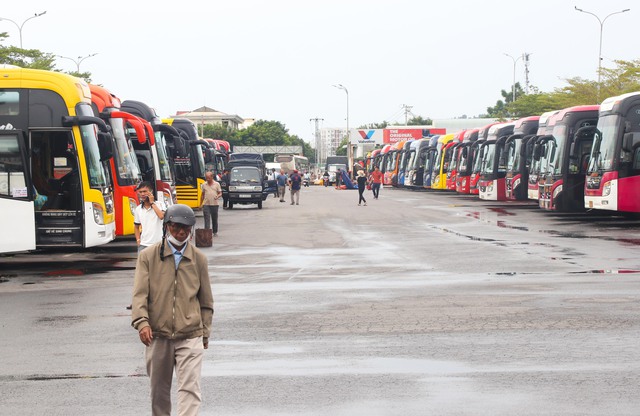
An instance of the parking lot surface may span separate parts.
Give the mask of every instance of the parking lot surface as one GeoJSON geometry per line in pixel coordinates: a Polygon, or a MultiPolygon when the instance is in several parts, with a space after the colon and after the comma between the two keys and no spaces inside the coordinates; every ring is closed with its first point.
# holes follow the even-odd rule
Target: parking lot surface
{"type": "MultiPolygon", "coordinates": [[[[637,346],[640,327],[640,221],[601,213],[548,213],[528,202],[506,203],[481,201],[474,197],[438,192],[383,189],[377,201],[367,191],[368,206],[357,206],[357,192],[315,186],[302,189],[299,207],[270,197],[260,210],[255,205],[220,211],[220,230],[213,247],[202,249],[208,255],[215,303],[212,341],[203,365],[203,415],[599,415],[637,415],[640,408],[640,350],[637,346]]],[[[148,380],[143,367],[143,346],[130,326],[129,305],[136,253],[132,238],[82,252],[60,251],[0,257],[0,308],[3,335],[0,340],[0,413],[8,415],[134,415],[150,413],[148,380]]]]}

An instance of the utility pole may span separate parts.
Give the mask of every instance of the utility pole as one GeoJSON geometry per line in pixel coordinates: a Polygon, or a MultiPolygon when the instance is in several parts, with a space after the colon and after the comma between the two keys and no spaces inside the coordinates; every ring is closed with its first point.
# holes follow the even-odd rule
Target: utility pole
{"type": "Polygon", "coordinates": [[[309,120],[315,122],[315,133],[314,133],[316,149],[316,160],[317,170],[321,165],[323,155],[321,149],[323,149],[322,142],[321,144],[320,130],[319,126],[320,122],[325,120],[322,118],[313,118],[309,120]]]}
{"type": "Polygon", "coordinates": [[[402,107],[404,111],[405,117],[405,126],[408,125],[408,118],[409,114],[413,114],[410,110],[414,107],[404,104],[403,103],[402,107]]]}
{"type": "Polygon", "coordinates": [[[529,74],[530,54],[525,52],[526,53],[523,53],[524,58],[525,72],[525,94],[529,94],[529,85],[530,87],[529,74]]]}

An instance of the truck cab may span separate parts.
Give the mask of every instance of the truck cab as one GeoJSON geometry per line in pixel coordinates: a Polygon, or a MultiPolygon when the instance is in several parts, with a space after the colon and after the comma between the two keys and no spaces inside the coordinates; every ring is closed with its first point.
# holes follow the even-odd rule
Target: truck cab
{"type": "Polygon", "coordinates": [[[268,189],[265,162],[261,154],[243,153],[231,155],[228,165],[229,177],[228,183],[223,182],[222,187],[228,198],[228,206],[231,210],[235,204],[249,205],[250,204],[257,204],[258,208],[262,209],[263,201],[269,196],[268,189]]]}

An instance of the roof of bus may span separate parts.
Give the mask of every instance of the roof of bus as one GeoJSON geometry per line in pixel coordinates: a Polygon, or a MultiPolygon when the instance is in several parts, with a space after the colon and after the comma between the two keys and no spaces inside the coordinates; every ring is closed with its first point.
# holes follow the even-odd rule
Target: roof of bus
{"type": "Polygon", "coordinates": [[[75,105],[79,102],[91,103],[91,94],[88,84],[82,79],[66,74],[58,72],[25,68],[14,67],[8,68],[4,67],[0,69],[0,76],[3,88],[20,88],[43,89],[57,92],[65,101],[70,110],[69,115],[75,115],[75,105]]]}
{"type": "Polygon", "coordinates": [[[121,103],[119,98],[118,98],[108,90],[104,87],[93,84],[89,84],[91,95],[91,99],[94,104],[98,107],[98,111],[101,112],[106,108],[121,108],[121,103]]]}
{"type": "Polygon", "coordinates": [[[566,108],[561,110],[557,113],[555,118],[558,120],[562,120],[567,114],[577,112],[582,112],[593,111],[598,112],[601,106],[597,105],[582,105],[580,106],[575,106],[566,108]]]}

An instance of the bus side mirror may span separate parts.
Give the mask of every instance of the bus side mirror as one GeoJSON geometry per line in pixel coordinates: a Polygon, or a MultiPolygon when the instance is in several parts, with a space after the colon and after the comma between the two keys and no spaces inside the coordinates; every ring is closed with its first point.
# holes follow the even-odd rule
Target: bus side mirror
{"type": "Polygon", "coordinates": [[[113,143],[112,138],[110,133],[99,131],[97,135],[98,139],[98,146],[100,154],[100,160],[101,162],[109,160],[113,157],[113,143]]]}
{"type": "Polygon", "coordinates": [[[625,133],[623,137],[622,147],[622,151],[623,150],[627,152],[632,152],[636,146],[637,147],[639,143],[640,145],[640,133],[633,133],[629,132],[631,133],[625,133]]]}
{"type": "Polygon", "coordinates": [[[539,160],[541,155],[541,146],[534,146],[533,153],[533,159],[535,160],[539,160]]]}

